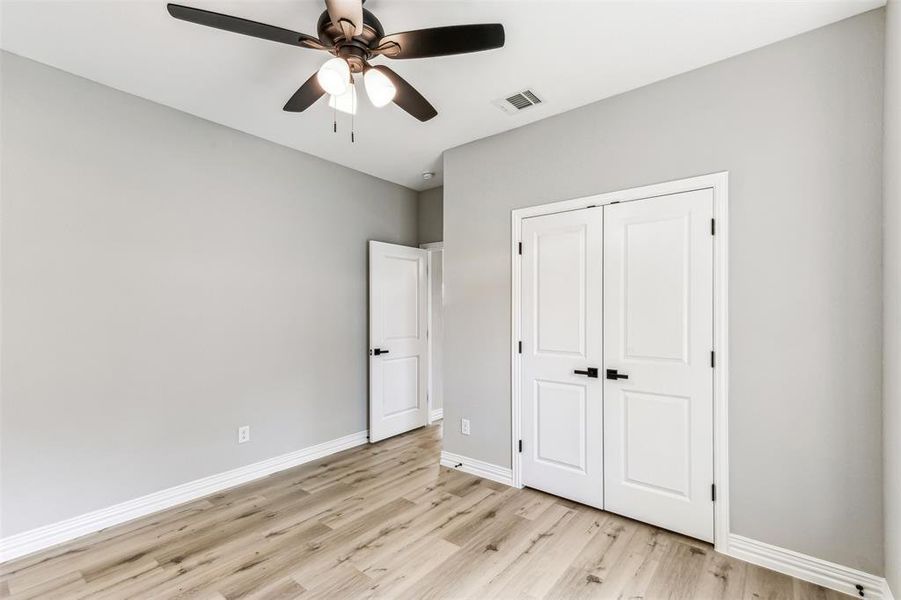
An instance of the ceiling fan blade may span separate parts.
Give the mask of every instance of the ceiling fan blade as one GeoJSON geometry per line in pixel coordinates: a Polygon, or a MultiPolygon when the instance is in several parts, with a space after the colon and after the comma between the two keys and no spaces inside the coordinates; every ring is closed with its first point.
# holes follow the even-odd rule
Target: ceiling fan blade
{"type": "Polygon", "coordinates": [[[325,49],[317,38],[301,33],[241,18],[171,3],[167,7],[169,14],[174,18],[193,23],[254,37],[296,46],[318,49],[325,49]]]}
{"type": "Polygon", "coordinates": [[[290,112],[301,112],[307,109],[326,93],[318,82],[317,73],[314,73],[294,94],[285,105],[283,110],[290,112]]]}
{"type": "Polygon", "coordinates": [[[326,0],[327,11],[332,22],[335,26],[340,28],[344,33],[346,40],[363,33],[363,4],[362,0],[326,0]]]}
{"type": "Polygon", "coordinates": [[[412,86],[391,69],[382,65],[378,65],[371,67],[381,72],[390,79],[396,90],[395,96],[393,102],[411,115],[423,122],[430,120],[437,115],[436,109],[412,86]]]}
{"type": "Polygon", "coordinates": [[[441,27],[397,33],[384,36],[372,45],[372,49],[390,58],[405,59],[424,58],[482,51],[503,47],[505,42],[505,32],[502,24],[473,24],[441,27]]]}

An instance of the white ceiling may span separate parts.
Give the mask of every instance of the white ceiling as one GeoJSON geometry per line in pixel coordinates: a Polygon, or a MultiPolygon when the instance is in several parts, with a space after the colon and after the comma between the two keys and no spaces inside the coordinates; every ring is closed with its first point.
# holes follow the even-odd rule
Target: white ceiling
{"type": "MultiPolygon", "coordinates": [[[[338,135],[332,133],[332,113],[324,99],[300,115],[280,109],[301,83],[326,60],[327,54],[220,31],[176,20],[167,15],[164,0],[93,0],[42,1],[3,0],[0,9],[0,48],[162,104],[415,189],[441,184],[442,151],[732,56],[885,4],[883,0],[740,0],[518,1],[369,0],[366,4],[389,32],[463,23],[500,22],[505,26],[507,43],[503,49],[468,55],[406,61],[381,59],[419,89],[439,111],[437,118],[422,124],[393,105],[377,110],[363,100],[356,121],[356,143],[351,144],[348,118],[340,118],[338,135]],[[530,86],[543,96],[545,104],[510,117],[490,101],[530,86]],[[423,171],[437,171],[439,176],[427,182],[420,178],[423,171]]],[[[315,24],[324,7],[322,0],[259,1],[207,0],[177,0],[181,3],[276,25],[315,35],[315,24]]]]}

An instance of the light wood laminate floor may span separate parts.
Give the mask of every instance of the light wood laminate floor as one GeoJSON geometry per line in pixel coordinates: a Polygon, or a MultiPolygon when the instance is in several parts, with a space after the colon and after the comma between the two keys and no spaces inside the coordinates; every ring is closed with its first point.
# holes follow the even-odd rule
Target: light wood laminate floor
{"type": "Polygon", "coordinates": [[[715,553],[708,544],[529,489],[518,490],[438,466],[441,430],[435,425],[379,443],[353,449],[2,565],[0,572],[0,598],[208,598],[327,599],[362,598],[624,598],[736,598],[753,600],[849,598],[843,595],[715,553]]]}

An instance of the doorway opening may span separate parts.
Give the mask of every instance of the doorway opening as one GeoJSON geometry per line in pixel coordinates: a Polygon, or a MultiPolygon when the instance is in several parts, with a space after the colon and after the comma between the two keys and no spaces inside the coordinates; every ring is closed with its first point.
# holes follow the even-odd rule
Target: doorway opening
{"type": "Polygon", "coordinates": [[[428,252],[427,268],[428,286],[427,312],[428,328],[427,334],[428,342],[428,390],[429,422],[434,423],[443,419],[443,381],[442,372],[443,358],[442,351],[444,336],[444,279],[443,275],[444,257],[444,246],[443,242],[420,244],[420,247],[428,252]]]}

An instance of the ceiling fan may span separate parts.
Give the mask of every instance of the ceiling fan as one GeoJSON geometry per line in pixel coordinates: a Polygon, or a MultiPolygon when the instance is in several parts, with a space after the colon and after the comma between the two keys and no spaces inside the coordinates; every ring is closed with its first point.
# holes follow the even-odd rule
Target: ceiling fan
{"type": "Polygon", "coordinates": [[[329,60],[300,87],[284,106],[285,111],[302,112],[327,93],[339,97],[354,92],[353,75],[362,73],[367,94],[374,105],[380,107],[392,102],[422,122],[437,116],[435,108],[412,86],[386,65],[370,65],[370,60],[379,56],[395,59],[415,59],[483,51],[502,47],[506,39],[502,24],[457,25],[410,31],[386,35],[380,22],[371,12],[363,8],[363,0],[326,0],[326,9],[317,22],[317,37],[241,18],[176,4],[168,4],[168,11],[171,16],[181,20],[259,38],[309,49],[327,51],[335,57],[329,60]]]}

